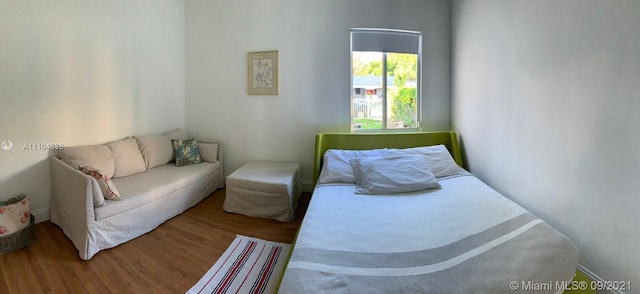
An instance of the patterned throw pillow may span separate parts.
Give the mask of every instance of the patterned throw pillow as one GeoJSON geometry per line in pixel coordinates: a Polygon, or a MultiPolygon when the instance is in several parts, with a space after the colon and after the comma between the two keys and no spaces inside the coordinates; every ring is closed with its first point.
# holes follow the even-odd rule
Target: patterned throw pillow
{"type": "Polygon", "coordinates": [[[172,139],[172,145],[175,156],[175,160],[176,166],[181,166],[185,165],[201,163],[202,159],[199,148],[198,143],[196,139],[172,139]]]}
{"type": "Polygon", "coordinates": [[[0,237],[17,232],[30,224],[30,200],[23,195],[19,195],[6,201],[0,202],[0,237]]]}
{"type": "Polygon", "coordinates": [[[113,183],[107,175],[98,169],[90,167],[84,166],[80,166],[79,169],[86,174],[96,179],[99,185],[105,199],[112,200],[121,200],[120,194],[113,183]]]}

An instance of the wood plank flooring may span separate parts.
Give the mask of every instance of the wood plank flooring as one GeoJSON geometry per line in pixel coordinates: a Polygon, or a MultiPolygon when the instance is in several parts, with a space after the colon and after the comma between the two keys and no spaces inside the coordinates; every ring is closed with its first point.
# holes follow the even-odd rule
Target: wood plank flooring
{"type": "Polygon", "coordinates": [[[215,192],[196,206],[162,224],[153,231],[114,248],[101,251],[88,261],[81,260],[76,249],[60,228],[48,221],[34,225],[35,236],[32,245],[28,248],[0,256],[0,293],[184,293],[196,283],[213,264],[238,234],[279,242],[291,243],[306,211],[310,198],[310,193],[304,193],[300,200],[294,221],[286,223],[272,220],[227,213],[222,210],[225,193],[224,189],[215,192]]]}

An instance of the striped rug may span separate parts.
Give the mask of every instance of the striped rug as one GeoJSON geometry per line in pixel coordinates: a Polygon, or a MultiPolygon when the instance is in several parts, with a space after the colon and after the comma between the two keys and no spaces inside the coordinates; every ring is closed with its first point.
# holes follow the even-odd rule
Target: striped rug
{"type": "Polygon", "coordinates": [[[188,294],[205,293],[217,294],[222,293],[275,293],[277,284],[284,269],[285,263],[290,252],[290,245],[237,235],[229,247],[212,267],[206,273],[197,284],[187,291],[188,294]]]}

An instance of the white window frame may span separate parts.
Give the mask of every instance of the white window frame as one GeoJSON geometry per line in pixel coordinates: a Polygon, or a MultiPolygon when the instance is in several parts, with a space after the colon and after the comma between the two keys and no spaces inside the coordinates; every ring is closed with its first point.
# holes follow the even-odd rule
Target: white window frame
{"type": "Polygon", "coordinates": [[[349,74],[350,78],[349,97],[349,109],[351,109],[349,116],[350,128],[352,133],[401,132],[418,132],[422,130],[422,109],[421,111],[422,102],[422,33],[417,31],[391,29],[371,28],[352,28],[350,31],[350,55],[349,74]],[[395,128],[389,129],[387,126],[387,75],[387,53],[396,53],[396,51],[387,51],[390,49],[381,48],[381,50],[372,52],[381,52],[383,57],[382,64],[382,71],[384,75],[382,78],[383,94],[382,129],[365,129],[353,128],[353,117],[352,115],[354,111],[353,106],[353,66],[354,32],[369,32],[374,33],[379,32],[383,34],[393,34],[404,35],[408,34],[413,35],[417,35],[418,40],[417,57],[417,67],[416,82],[417,92],[416,102],[417,120],[415,128],[395,128]]]}

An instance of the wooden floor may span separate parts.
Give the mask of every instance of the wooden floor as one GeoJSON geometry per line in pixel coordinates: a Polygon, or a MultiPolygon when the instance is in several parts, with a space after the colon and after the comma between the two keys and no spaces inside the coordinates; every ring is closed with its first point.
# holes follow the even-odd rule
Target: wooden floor
{"type": "Polygon", "coordinates": [[[35,225],[35,235],[32,245],[28,248],[0,256],[0,293],[184,293],[195,284],[214,263],[238,234],[279,242],[291,243],[304,215],[310,199],[310,193],[303,194],[294,221],[288,223],[227,213],[222,210],[225,193],[224,189],[217,191],[197,205],[184,213],[164,223],[151,232],[114,248],[99,252],[89,261],[80,260],[76,249],[60,228],[48,221],[35,225]]]}

